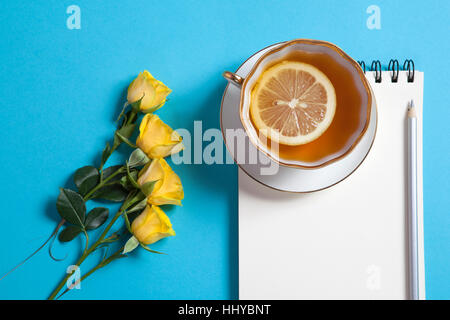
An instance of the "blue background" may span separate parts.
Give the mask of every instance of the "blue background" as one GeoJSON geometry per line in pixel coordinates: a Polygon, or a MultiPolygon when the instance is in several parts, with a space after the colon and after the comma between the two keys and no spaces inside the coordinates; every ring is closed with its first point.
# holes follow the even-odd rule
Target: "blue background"
{"type": "MultiPolygon", "coordinates": [[[[203,129],[219,127],[220,99],[226,84],[220,74],[225,70],[234,70],[251,54],[273,43],[300,37],[327,40],[337,44],[357,60],[381,60],[413,58],[418,69],[425,72],[424,119],[424,171],[425,243],[427,299],[450,299],[450,216],[449,131],[450,111],[448,100],[449,26],[450,1],[299,1],[129,1],[55,0],[50,1],[2,1],[0,8],[0,82],[1,110],[0,125],[2,146],[0,150],[2,210],[0,217],[1,233],[0,275],[4,273],[35,249],[53,229],[58,219],[54,204],[60,186],[72,186],[71,175],[76,168],[89,164],[98,164],[99,153],[115,128],[114,121],[125,99],[126,87],[139,71],[147,69],[174,90],[168,103],[158,113],[171,127],[192,129],[194,120],[203,120],[203,129]],[[81,30],[68,30],[66,8],[73,3],[81,7],[81,30]],[[381,30],[368,30],[366,8],[373,3],[381,8],[381,30]]],[[[177,233],[176,237],[161,241],[153,247],[169,254],[162,256],[138,250],[125,259],[113,263],[82,284],[82,289],[70,292],[64,298],[91,299],[226,299],[238,297],[237,216],[237,169],[235,165],[203,165],[176,165],[175,170],[181,177],[185,190],[183,206],[167,210],[177,233]]],[[[45,250],[0,283],[0,299],[45,299],[63,276],[68,265],[74,262],[82,247],[82,237],[69,244],[54,244],[54,254],[59,257],[68,256],[62,263],[51,260],[45,250]]],[[[124,148],[110,163],[120,163],[128,150],[124,148]]],[[[99,260],[98,254],[82,267],[82,272],[99,260]]]]}

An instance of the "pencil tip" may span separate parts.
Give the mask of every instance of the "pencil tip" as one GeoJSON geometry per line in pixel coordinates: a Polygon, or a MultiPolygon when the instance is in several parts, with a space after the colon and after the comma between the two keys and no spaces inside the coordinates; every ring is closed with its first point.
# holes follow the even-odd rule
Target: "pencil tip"
{"type": "Polygon", "coordinates": [[[408,117],[415,117],[416,115],[415,109],[414,106],[414,102],[412,99],[408,104],[408,117]]]}

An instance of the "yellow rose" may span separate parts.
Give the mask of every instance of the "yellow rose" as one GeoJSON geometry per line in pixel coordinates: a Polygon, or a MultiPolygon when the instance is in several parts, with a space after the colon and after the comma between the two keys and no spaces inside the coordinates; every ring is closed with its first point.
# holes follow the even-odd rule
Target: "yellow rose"
{"type": "Polygon", "coordinates": [[[182,137],[175,131],[162,121],[157,115],[151,114],[147,114],[142,120],[139,128],[140,132],[135,144],[151,158],[162,158],[181,151],[184,147],[182,143],[182,137]]]}
{"type": "Polygon", "coordinates": [[[160,205],[168,204],[181,205],[181,201],[184,197],[184,193],[180,178],[177,175],[163,158],[158,158],[147,164],[141,171],[138,178],[138,184],[141,186],[148,182],[158,180],[155,184],[153,190],[149,196],[148,194],[147,201],[149,204],[160,205]]]}
{"type": "Polygon", "coordinates": [[[139,74],[137,78],[132,81],[128,88],[127,100],[130,103],[136,102],[142,98],[140,106],[140,110],[147,113],[155,111],[164,105],[167,95],[171,93],[171,89],[170,89],[160,81],[156,80],[149,72],[145,70],[139,74]]]}
{"type": "Polygon", "coordinates": [[[143,212],[133,221],[131,226],[131,230],[134,236],[142,243],[148,245],[156,242],[163,238],[170,236],[174,236],[175,232],[172,228],[170,220],[166,214],[157,206],[151,206],[147,205],[143,212]]]}

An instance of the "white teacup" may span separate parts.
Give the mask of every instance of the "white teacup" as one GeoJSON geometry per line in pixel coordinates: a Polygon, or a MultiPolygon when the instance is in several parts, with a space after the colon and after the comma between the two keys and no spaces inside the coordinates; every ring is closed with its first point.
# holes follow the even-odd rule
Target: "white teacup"
{"type": "MultiPolygon", "coordinates": [[[[281,165],[306,169],[310,169],[325,166],[348,155],[361,139],[365,133],[370,121],[371,108],[375,105],[370,86],[359,64],[339,48],[335,45],[325,41],[302,39],[298,39],[285,42],[264,54],[255,64],[245,79],[234,73],[227,71],[222,75],[230,82],[241,88],[240,109],[240,116],[242,124],[250,140],[256,148],[281,165]],[[340,152],[336,152],[328,155],[319,161],[309,162],[282,158],[279,154],[272,149],[270,149],[260,140],[261,136],[254,127],[250,118],[250,107],[251,91],[257,81],[264,70],[275,61],[280,61],[294,51],[301,51],[310,54],[324,54],[329,56],[342,67],[350,71],[354,82],[352,87],[356,88],[355,94],[361,95],[361,114],[363,118],[361,122],[361,127],[356,130],[349,141],[349,148],[340,152]]],[[[341,107],[338,102],[337,108],[341,107]]]]}

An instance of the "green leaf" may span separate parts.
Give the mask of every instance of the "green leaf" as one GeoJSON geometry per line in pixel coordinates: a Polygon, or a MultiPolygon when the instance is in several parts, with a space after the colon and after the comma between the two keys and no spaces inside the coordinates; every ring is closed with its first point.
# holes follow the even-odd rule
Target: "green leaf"
{"type": "Polygon", "coordinates": [[[127,137],[123,136],[120,132],[116,131],[115,135],[115,139],[116,141],[116,137],[121,141],[126,143],[129,146],[133,148],[137,148],[137,146],[130,141],[127,137]]]}
{"type": "Polygon", "coordinates": [[[128,162],[126,162],[126,170],[129,181],[135,188],[140,189],[140,186],[139,185],[134,178],[131,173],[129,167],[128,162]]]}
{"type": "Polygon", "coordinates": [[[139,193],[144,197],[144,198],[129,210],[128,209],[128,213],[131,213],[143,210],[146,206],[147,204],[147,200],[142,192],[139,193]]]}
{"type": "Polygon", "coordinates": [[[142,247],[146,250],[153,253],[160,254],[166,254],[164,253],[150,249],[149,247],[144,244],[140,243],[141,248],[142,247]]]}
{"type": "Polygon", "coordinates": [[[136,126],[136,124],[132,123],[125,125],[116,132],[120,133],[123,137],[127,138],[130,138],[132,135],[136,126]]]}
{"type": "Polygon", "coordinates": [[[152,192],[154,188],[156,182],[160,180],[153,180],[155,181],[150,181],[143,184],[141,187],[142,192],[147,196],[149,196],[152,192]]]}
{"type": "Polygon", "coordinates": [[[126,243],[123,250],[122,254],[125,254],[132,251],[139,245],[139,241],[133,236],[129,238],[129,239],[126,243]]]}
{"type": "Polygon", "coordinates": [[[122,141],[128,144],[133,144],[128,140],[132,135],[136,126],[136,124],[132,123],[125,125],[116,131],[114,139],[114,146],[118,146],[122,141]]]}
{"type": "Polygon", "coordinates": [[[85,167],[80,168],[75,172],[74,176],[74,180],[75,184],[78,188],[80,194],[84,196],[86,194],[91,190],[98,184],[99,180],[99,175],[98,169],[92,166],[83,166],[85,167]]]}
{"type": "MultiPolygon", "coordinates": [[[[130,191],[136,188],[134,184],[132,183],[128,177],[128,175],[124,175],[120,180],[120,184],[126,189],[130,191]]],[[[130,172],[130,174],[134,180],[137,180],[138,176],[138,171],[136,170],[134,170],[130,172]]]]}
{"type": "Polygon", "coordinates": [[[125,118],[123,124],[122,122],[122,127],[125,123],[127,124],[131,124],[136,123],[137,117],[137,116],[139,113],[140,112],[136,112],[132,107],[131,110],[130,110],[125,114],[125,118]]]}
{"type": "MultiPolygon", "coordinates": [[[[104,180],[110,176],[123,167],[122,165],[116,165],[104,169],[103,172],[103,180],[104,180]]],[[[109,181],[109,182],[114,181],[118,181],[124,174],[125,176],[125,171],[122,173],[120,173],[110,180],[109,181]]]]}
{"type": "Polygon", "coordinates": [[[101,164],[101,168],[104,165],[111,154],[112,152],[112,150],[109,144],[110,143],[107,143],[102,153],[101,164]]]}
{"type": "Polygon", "coordinates": [[[136,148],[131,154],[129,158],[128,163],[129,167],[135,167],[142,166],[148,163],[150,160],[144,152],[139,148],[136,148]]]}
{"type": "Polygon", "coordinates": [[[122,186],[115,184],[111,185],[106,185],[94,193],[93,198],[96,199],[100,199],[107,200],[115,202],[121,202],[125,200],[128,194],[128,191],[123,188],[122,186]]]}
{"type": "Polygon", "coordinates": [[[136,190],[135,194],[130,198],[129,203],[130,203],[134,204],[126,211],[127,213],[127,217],[131,220],[133,220],[145,207],[147,203],[147,199],[145,195],[146,194],[143,194],[141,190],[136,190]]]}
{"type": "Polygon", "coordinates": [[[77,226],[69,225],[60,233],[58,237],[59,241],[64,242],[68,242],[74,239],[78,234],[82,232],[82,230],[81,228],[77,226]]]}
{"type": "Polygon", "coordinates": [[[81,195],[78,193],[69,189],[60,188],[60,193],[57,200],[56,205],[58,211],[61,217],[70,223],[78,226],[83,228],[84,224],[86,209],[85,203],[81,195]]]}
{"type": "Polygon", "coordinates": [[[109,214],[109,210],[106,208],[100,207],[98,207],[91,210],[86,217],[85,224],[87,230],[90,230],[95,229],[101,226],[107,219],[109,214]]]}
{"type": "Polygon", "coordinates": [[[134,203],[134,204],[130,209],[126,211],[126,214],[125,221],[127,225],[127,220],[128,218],[128,223],[136,218],[142,211],[146,206],[147,204],[147,199],[145,195],[139,190],[137,190],[137,193],[130,199],[130,203],[134,203]]]}
{"type": "Polygon", "coordinates": [[[142,200],[146,199],[146,195],[142,193],[142,192],[140,189],[135,191],[138,191],[130,198],[130,202],[128,203],[132,203],[134,204],[140,202],[142,200]]]}

